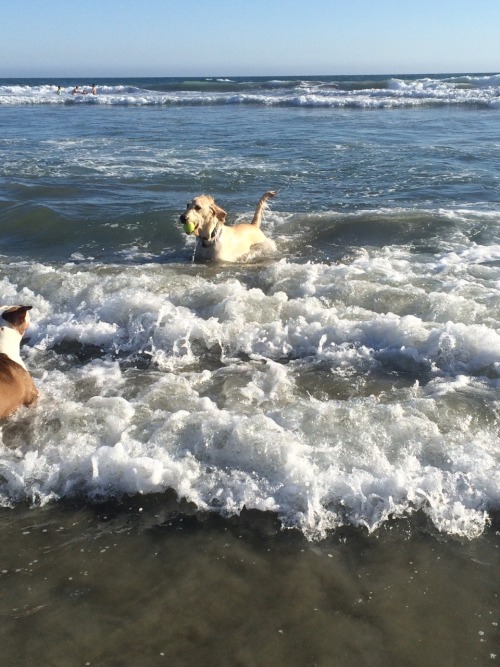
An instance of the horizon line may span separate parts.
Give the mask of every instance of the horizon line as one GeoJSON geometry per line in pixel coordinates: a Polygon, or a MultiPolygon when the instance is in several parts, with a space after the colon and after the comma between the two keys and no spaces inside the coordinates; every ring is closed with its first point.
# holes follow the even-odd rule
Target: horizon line
{"type": "Polygon", "coordinates": [[[500,70],[482,71],[469,71],[459,70],[457,71],[405,71],[382,72],[345,73],[332,73],[326,74],[314,73],[306,74],[302,73],[294,74],[289,73],[285,74],[204,74],[193,75],[191,74],[146,75],[130,74],[90,76],[86,74],[76,75],[78,74],[54,75],[50,74],[44,75],[8,75],[4,76],[0,75],[0,79],[69,79],[86,78],[98,80],[101,79],[118,79],[139,78],[144,79],[165,78],[212,79],[253,77],[251,78],[286,77],[291,77],[296,78],[305,77],[309,78],[314,77],[344,77],[351,76],[355,77],[366,76],[383,76],[381,77],[430,75],[434,76],[451,75],[491,75],[500,74],[500,70]]]}

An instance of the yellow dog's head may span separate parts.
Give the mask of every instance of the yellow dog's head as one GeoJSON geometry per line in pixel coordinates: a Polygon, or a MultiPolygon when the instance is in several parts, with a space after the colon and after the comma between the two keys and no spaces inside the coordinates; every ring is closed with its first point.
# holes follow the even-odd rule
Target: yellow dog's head
{"type": "Polygon", "coordinates": [[[199,195],[187,204],[186,210],[180,217],[180,221],[185,227],[186,233],[192,233],[199,237],[203,245],[211,245],[216,239],[218,226],[225,223],[227,213],[223,209],[219,207],[211,196],[205,195],[199,195]]]}

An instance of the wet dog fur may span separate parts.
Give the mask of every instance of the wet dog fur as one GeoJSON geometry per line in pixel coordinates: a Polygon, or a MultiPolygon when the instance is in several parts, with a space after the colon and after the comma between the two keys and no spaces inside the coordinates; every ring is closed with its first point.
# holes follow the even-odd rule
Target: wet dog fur
{"type": "Polygon", "coordinates": [[[33,307],[20,305],[11,307],[0,307],[0,420],[10,415],[23,405],[30,405],[37,399],[38,391],[20,356],[20,345],[24,334],[29,326],[30,321],[29,310],[33,307]]]}
{"type": "Polygon", "coordinates": [[[253,246],[258,244],[273,245],[260,228],[264,208],[267,200],[277,195],[276,191],[268,191],[259,199],[252,221],[229,226],[225,224],[227,215],[226,211],[216,204],[215,200],[210,195],[199,195],[189,202],[186,210],[180,217],[180,223],[185,224],[190,224],[194,226],[193,234],[198,238],[194,258],[204,260],[216,260],[232,262],[247,254],[253,246]]]}

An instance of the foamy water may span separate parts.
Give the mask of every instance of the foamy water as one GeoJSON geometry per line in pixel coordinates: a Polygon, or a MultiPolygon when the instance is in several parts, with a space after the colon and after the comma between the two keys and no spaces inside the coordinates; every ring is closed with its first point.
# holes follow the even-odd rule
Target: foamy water
{"type": "Polygon", "coordinates": [[[41,391],[35,408],[21,410],[0,429],[0,501],[6,507],[25,501],[39,505],[75,497],[98,501],[127,495],[160,493],[171,489],[203,510],[230,516],[245,508],[275,512],[284,528],[296,528],[316,540],[342,524],[375,530],[390,519],[422,511],[442,533],[472,538],[482,533],[492,512],[500,509],[500,246],[497,172],[493,169],[500,145],[495,108],[499,76],[465,76],[366,83],[340,90],[329,82],[253,82],[254,91],[236,92],[240,82],[219,80],[206,85],[230,87],[230,91],[171,90],[166,82],[149,91],[139,85],[100,85],[97,98],[56,97],[52,85],[1,85],[0,104],[15,105],[0,144],[1,210],[0,302],[32,304],[32,327],[21,352],[41,391]],[[187,200],[202,191],[211,192],[229,212],[231,221],[247,219],[261,192],[276,186],[283,188],[265,216],[264,228],[277,250],[230,266],[193,264],[193,239],[183,235],[177,219],[187,200]],[[294,106],[347,106],[381,106],[373,114],[324,108],[308,111],[294,106]],[[114,108],[129,104],[159,105],[159,109],[114,108]],[[441,106],[470,103],[466,114],[441,106]],[[235,110],[234,102],[257,101],[257,105],[235,110]],[[22,114],[24,134],[17,132],[18,114],[22,114]],[[399,104],[418,108],[385,111],[399,104]]]}
{"type": "Polygon", "coordinates": [[[135,106],[246,104],[270,106],[388,108],[412,107],[426,105],[476,105],[498,107],[500,103],[500,74],[483,75],[439,76],[417,77],[333,77],[274,79],[257,78],[175,79],[175,83],[159,84],[157,80],[138,79],[133,83],[99,81],[97,95],[91,93],[93,81],[79,81],[80,93],[74,94],[74,83],[66,80],[57,80],[53,83],[19,82],[12,81],[0,87],[0,105],[71,104],[135,106]],[[57,95],[57,84],[62,86],[57,95]]]}
{"type": "Polygon", "coordinates": [[[500,276],[498,266],[488,267],[500,254],[499,245],[448,251],[421,265],[400,249],[361,253],[350,262],[294,264],[282,259],[260,269],[248,285],[242,268],[212,277],[181,265],[146,264],[136,267],[66,264],[56,268],[41,264],[3,264],[2,301],[32,303],[36,317],[23,352],[42,392],[37,408],[19,412],[3,431],[2,502],[42,502],[79,494],[99,499],[113,495],[160,492],[171,488],[201,508],[232,515],[245,507],[276,512],[285,526],[298,527],[311,538],[345,523],[375,528],[387,519],[423,509],[441,531],[472,537],[483,531],[488,511],[499,507],[498,389],[500,385],[500,333],[498,329],[498,293],[483,285],[485,273],[500,276]],[[383,299],[393,310],[381,313],[376,306],[383,299]]]}

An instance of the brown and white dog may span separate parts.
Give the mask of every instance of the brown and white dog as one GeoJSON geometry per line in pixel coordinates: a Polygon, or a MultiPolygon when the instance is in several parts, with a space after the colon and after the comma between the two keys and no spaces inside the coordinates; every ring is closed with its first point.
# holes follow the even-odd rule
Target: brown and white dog
{"type": "Polygon", "coordinates": [[[0,419],[7,417],[20,407],[24,405],[30,405],[35,401],[38,395],[38,391],[20,356],[20,346],[22,338],[29,326],[30,320],[29,311],[33,307],[20,305],[11,307],[0,306],[0,419]]]}
{"type": "Polygon", "coordinates": [[[225,225],[227,212],[219,207],[211,196],[201,195],[195,198],[187,205],[187,209],[180,217],[180,221],[184,226],[186,233],[197,236],[195,258],[205,260],[218,260],[232,262],[249,252],[251,248],[257,244],[264,244],[270,247],[274,247],[274,243],[266,237],[260,228],[263,210],[268,199],[277,195],[276,191],[268,191],[260,198],[251,223],[243,223],[230,226],[225,225]]]}

